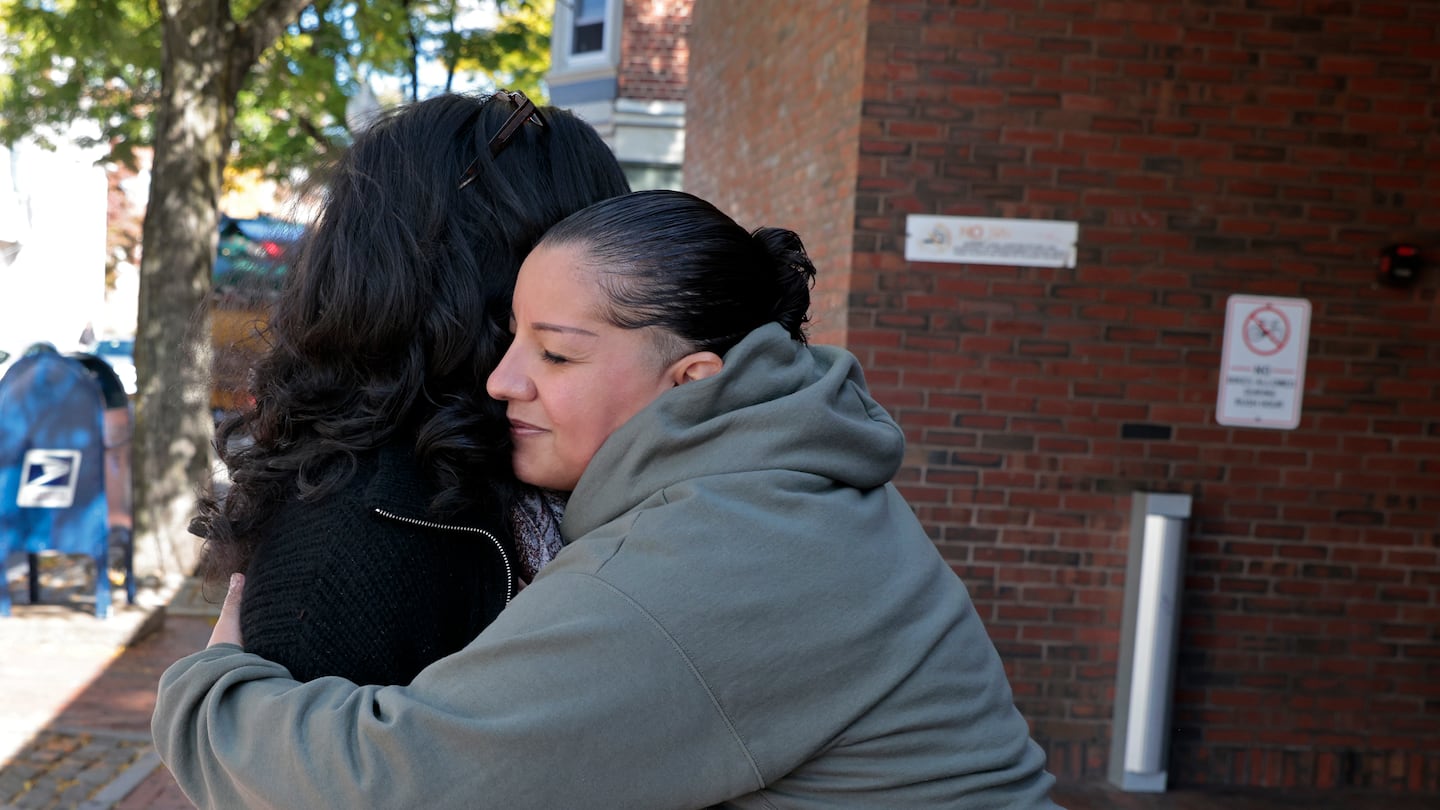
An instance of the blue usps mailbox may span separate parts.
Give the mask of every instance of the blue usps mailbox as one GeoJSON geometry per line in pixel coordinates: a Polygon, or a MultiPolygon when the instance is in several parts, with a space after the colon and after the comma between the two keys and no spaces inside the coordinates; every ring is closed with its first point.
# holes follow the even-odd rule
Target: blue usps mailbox
{"type": "MultiPolygon", "coordinates": [[[[96,570],[96,616],[111,615],[110,545],[116,539],[123,555],[128,601],[134,602],[128,510],[128,435],[114,442],[123,413],[123,432],[128,434],[128,406],[120,381],[104,361],[89,355],[63,356],[52,349],[32,348],[0,378],[0,564],[20,550],[29,555],[32,601],[38,598],[35,564],[40,551],[91,556],[96,570]],[[123,487],[125,492],[107,492],[107,487],[123,487]]],[[[11,600],[6,577],[0,575],[0,616],[10,615],[11,600]]]]}

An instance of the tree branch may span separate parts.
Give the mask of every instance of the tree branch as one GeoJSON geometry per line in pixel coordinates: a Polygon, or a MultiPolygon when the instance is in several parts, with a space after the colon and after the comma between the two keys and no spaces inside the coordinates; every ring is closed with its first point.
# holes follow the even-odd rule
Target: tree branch
{"type": "Polygon", "coordinates": [[[246,74],[254,65],[265,50],[277,41],[287,26],[294,22],[305,8],[313,4],[314,0],[264,0],[244,20],[237,22],[230,66],[232,87],[240,87],[246,74]]]}
{"type": "Polygon", "coordinates": [[[317,150],[322,158],[331,152],[332,144],[331,140],[314,122],[309,116],[300,116],[295,119],[296,125],[316,142],[317,150]]]}

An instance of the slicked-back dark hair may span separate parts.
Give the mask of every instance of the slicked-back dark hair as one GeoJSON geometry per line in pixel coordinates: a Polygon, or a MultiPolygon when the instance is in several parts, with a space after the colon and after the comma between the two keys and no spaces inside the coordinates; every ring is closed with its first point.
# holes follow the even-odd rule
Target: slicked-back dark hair
{"type": "Polygon", "coordinates": [[[666,363],[692,351],[712,351],[722,356],[752,330],[773,321],[784,326],[795,340],[804,343],[815,270],[797,233],[782,228],[764,227],[749,232],[709,202],[682,191],[642,191],[601,201],[564,219],[545,235],[540,244],[547,247],[575,246],[581,250],[590,269],[595,271],[608,302],[598,316],[616,326],[629,329],[657,327],[657,344],[666,363]]]}
{"type": "Polygon", "coordinates": [[[320,499],[350,482],[357,455],[394,441],[412,443],[423,472],[437,488],[431,511],[441,517],[472,507],[509,509],[519,490],[512,473],[504,408],[485,394],[485,381],[509,345],[505,325],[518,267],[535,242],[554,222],[596,201],[628,192],[627,182],[614,155],[592,127],[560,108],[541,108],[546,124],[526,123],[493,158],[487,142],[516,108],[507,97],[448,94],[386,111],[371,123],[319,181],[322,208],[299,245],[265,334],[269,349],[254,369],[253,406],[221,422],[215,444],[232,480],[224,496],[203,495],[197,523],[207,539],[205,571],[212,580],[243,569],[264,536],[267,519],[284,498],[320,499]],[[473,180],[460,187],[468,167],[473,180]]]}

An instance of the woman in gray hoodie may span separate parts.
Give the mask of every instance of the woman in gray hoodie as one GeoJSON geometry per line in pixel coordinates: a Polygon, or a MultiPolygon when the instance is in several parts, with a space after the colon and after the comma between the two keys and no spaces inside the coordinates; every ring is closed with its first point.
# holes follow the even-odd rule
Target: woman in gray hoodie
{"type": "Polygon", "coordinates": [[[524,262],[514,295],[511,347],[488,381],[490,395],[507,403],[517,477],[529,484],[573,492],[562,529],[567,546],[477,639],[400,687],[360,687],[336,678],[296,684],[285,670],[242,650],[232,620],[223,617],[209,648],[174,664],[163,677],[153,727],[158,750],[189,796],[202,807],[869,808],[1052,808],[1044,756],[1016,708],[999,658],[967,594],[891,482],[904,456],[902,431],[868,393],[855,358],[840,349],[807,345],[804,332],[814,269],[795,233],[771,227],[748,233],[716,208],[690,195],[657,190],[597,203],[554,226],[524,262]]]}

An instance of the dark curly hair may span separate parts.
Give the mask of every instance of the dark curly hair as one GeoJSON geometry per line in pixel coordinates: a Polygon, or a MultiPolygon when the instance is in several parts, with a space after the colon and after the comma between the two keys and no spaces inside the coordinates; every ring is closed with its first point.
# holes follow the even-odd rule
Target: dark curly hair
{"type": "Polygon", "coordinates": [[[489,142],[517,107],[507,95],[449,94],[389,110],[372,122],[319,181],[322,209],[299,243],[264,335],[268,349],[253,371],[253,405],[221,421],[214,444],[231,477],[225,493],[203,492],[194,531],[206,538],[203,572],[211,583],[243,569],[266,534],[267,519],[286,498],[320,499],[350,482],[358,455],[396,441],[413,444],[415,457],[436,490],[430,512],[443,517],[471,507],[509,509],[520,491],[511,471],[505,407],[486,396],[484,383],[509,344],[505,325],[516,275],[524,257],[549,226],[591,203],[629,191],[627,181],[611,151],[593,128],[563,109],[541,108],[541,118],[520,126],[498,151],[489,142]]]}

